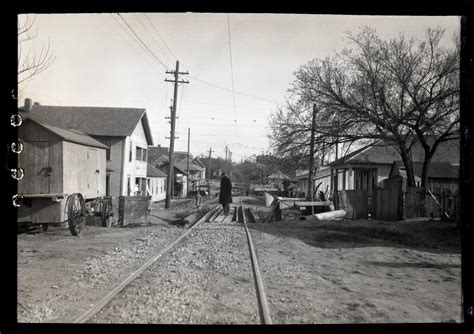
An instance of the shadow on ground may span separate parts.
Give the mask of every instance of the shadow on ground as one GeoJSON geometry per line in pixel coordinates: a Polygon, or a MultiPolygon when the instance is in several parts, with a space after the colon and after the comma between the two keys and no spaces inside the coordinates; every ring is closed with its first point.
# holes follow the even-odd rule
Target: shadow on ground
{"type": "Polygon", "coordinates": [[[422,250],[438,253],[460,253],[460,231],[455,227],[455,223],[429,220],[423,220],[395,222],[345,220],[343,221],[288,221],[274,222],[265,224],[261,223],[250,224],[248,228],[281,237],[296,238],[314,247],[326,248],[386,247],[398,247],[422,250]]]}

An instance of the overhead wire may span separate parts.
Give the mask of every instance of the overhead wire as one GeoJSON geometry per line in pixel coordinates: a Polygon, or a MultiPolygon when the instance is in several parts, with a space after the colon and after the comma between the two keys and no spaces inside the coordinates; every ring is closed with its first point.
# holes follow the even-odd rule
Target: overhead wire
{"type": "Polygon", "coordinates": [[[141,26],[145,29],[149,36],[151,36],[151,39],[154,43],[160,52],[166,57],[168,57],[168,54],[164,50],[159,44],[156,40],[156,39],[152,33],[142,21],[136,12],[134,14],[141,26]]]}
{"type": "Polygon", "coordinates": [[[141,44],[150,55],[162,65],[165,69],[169,70],[169,67],[159,58],[156,55],[143,41],[125,19],[120,13],[117,13],[117,14],[123,21],[133,34],[138,41],[140,41],[141,44]]]}
{"type": "Polygon", "coordinates": [[[219,85],[199,78],[194,76],[189,75],[189,78],[207,85],[216,88],[230,92],[234,92],[235,94],[250,97],[259,100],[261,100],[268,103],[275,104],[277,103],[277,101],[267,98],[238,91],[234,90],[230,88],[219,85]]]}
{"type": "Polygon", "coordinates": [[[153,30],[154,30],[157,35],[161,40],[165,46],[169,51],[175,58],[175,59],[179,59],[176,55],[171,49],[166,42],[162,37],[161,35],[157,30],[152,22],[149,18],[147,14],[148,13],[144,13],[145,17],[148,21],[150,25],[151,25],[153,30]]]}
{"type": "Polygon", "coordinates": [[[232,91],[233,105],[234,117],[234,121],[237,138],[237,140],[239,139],[237,126],[236,113],[235,92],[234,81],[232,51],[231,33],[230,26],[230,21],[229,14],[227,14],[228,37],[229,41],[229,49],[230,61],[231,73],[232,91]]]}
{"type": "MultiPolygon", "coordinates": [[[[229,13],[227,15],[228,34],[229,44],[229,52],[231,72],[231,78],[232,88],[230,89],[196,77],[194,76],[189,76],[189,78],[215,88],[227,91],[232,93],[232,97],[234,117],[233,121],[236,130],[237,140],[239,143],[238,127],[236,113],[237,106],[236,105],[235,94],[245,96],[273,104],[277,103],[276,101],[271,99],[241,92],[235,90],[233,62],[232,44],[229,13]]],[[[168,70],[169,68],[152,50],[119,12],[117,14],[126,26],[128,30],[112,15],[114,19],[127,34],[147,53],[162,66],[168,70]]],[[[155,26],[146,13],[144,13],[145,18],[156,34],[166,47],[167,51],[177,59],[179,59],[158,31],[155,26]]],[[[140,20],[140,24],[149,32],[152,39],[158,49],[164,54],[164,49],[160,47],[158,42],[144,24],[140,20]]],[[[168,86],[166,85],[164,102],[167,103],[168,95],[168,86]]],[[[159,92],[157,91],[147,98],[146,99],[147,103],[159,92]]],[[[183,107],[183,102],[184,88],[180,101],[180,106],[179,110],[183,107]]],[[[220,120],[212,117],[201,117],[216,120],[220,120]]],[[[232,120],[223,119],[219,119],[226,122],[230,122],[232,120]]],[[[212,124],[213,126],[217,126],[217,124],[212,124]]],[[[253,109],[257,107],[249,107],[253,109]]],[[[224,136],[222,135],[214,135],[217,136],[224,136]]],[[[265,136],[257,136],[260,137],[267,137],[265,136]]],[[[253,122],[257,122],[254,119],[253,122]]],[[[182,123],[191,124],[185,122],[182,123]]]]}

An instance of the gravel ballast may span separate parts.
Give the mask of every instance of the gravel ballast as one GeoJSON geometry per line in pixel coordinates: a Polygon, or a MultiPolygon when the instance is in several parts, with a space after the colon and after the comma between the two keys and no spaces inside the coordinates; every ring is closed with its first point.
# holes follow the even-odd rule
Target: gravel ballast
{"type": "Polygon", "coordinates": [[[206,222],[197,227],[174,249],[154,264],[126,288],[90,322],[109,323],[202,324],[259,324],[258,309],[249,252],[244,227],[240,224],[230,221],[230,215],[223,221],[224,216],[220,215],[213,223],[206,222]]]}

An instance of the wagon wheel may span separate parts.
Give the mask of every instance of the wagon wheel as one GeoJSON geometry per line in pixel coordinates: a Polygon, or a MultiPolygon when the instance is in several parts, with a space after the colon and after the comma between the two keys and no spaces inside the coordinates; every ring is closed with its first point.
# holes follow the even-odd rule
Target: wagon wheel
{"type": "Polygon", "coordinates": [[[82,230],[83,224],[83,218],[85,211],[85,205],[83,197],[80,193],[73,193],[68,199],[67,207],[68,209],[68,223],[70,231],[74,236],[78,236],[82,230]]]}
{"type": "Polygon", "coordinates": [[[112,225],[112,221],[109,217],[113,215],[112,210],[112,203],[110,199],[106,199],[102,201],[102,207],[101,212],[102,226],[105,227],[111,227],[112,225]]]}

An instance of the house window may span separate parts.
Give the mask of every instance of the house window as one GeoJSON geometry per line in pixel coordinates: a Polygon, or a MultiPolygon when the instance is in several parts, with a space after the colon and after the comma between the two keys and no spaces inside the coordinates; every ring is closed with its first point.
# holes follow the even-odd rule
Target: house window
{"type": "Polygon", "coordinates": [[[130,143],[129,156],[129,162],[132,162],[132,143],[130,143]]]}
{"type": "Polygon", "coordinates": [[[136,160],[142,161],[146,161],[147,159],[147,150],[143,148],[139,147],[136,147],[136,160]]]}

